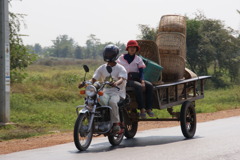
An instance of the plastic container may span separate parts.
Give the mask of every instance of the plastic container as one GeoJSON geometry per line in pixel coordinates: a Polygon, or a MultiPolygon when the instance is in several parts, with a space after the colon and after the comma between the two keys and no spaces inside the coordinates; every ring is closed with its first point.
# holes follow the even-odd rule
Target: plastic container
{"type": "Polygon", "coordinates": [[[140,56],[143,60],[146,66],[146,69],[145,67],[143,71],[144,75],[144,79],[150,82],[157,82],[161,81],[161,79],[162,71],[163,67],[152,61],[148,59],[143,57],[140,54],[140,56]]]}

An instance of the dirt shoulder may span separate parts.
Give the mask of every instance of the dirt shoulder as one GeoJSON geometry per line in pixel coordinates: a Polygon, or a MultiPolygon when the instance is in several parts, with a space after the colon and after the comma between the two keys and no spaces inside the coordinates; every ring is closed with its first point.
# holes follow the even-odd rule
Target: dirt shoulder
{"type": "MultiPolygon", "coordinates": [[[[58,133],[47,135],[23,139],[12,140],[0,142],[0,154],[6,154],[14,152],[39,148],[51,146],[70,142],[73,142],[73,133],[71,132],[67,132],[65,133],[58,133]]],[[[213,113],[203,113],[197,114],[197,120],[198,122],[202,122],[214,120],[219,119],[226,118],[234,116],[239,116],[240,114],[240,109],[232,109],[234,110],[229,110],[221,111],[213,113]]],[[[166,122],[140,122],[139,125],[138,131],[146,130],[150,129],[159,128],[164,128],[168,127],[177,126],[179,125],[179,122],[172,122],[168,121],[166,122]]]]}

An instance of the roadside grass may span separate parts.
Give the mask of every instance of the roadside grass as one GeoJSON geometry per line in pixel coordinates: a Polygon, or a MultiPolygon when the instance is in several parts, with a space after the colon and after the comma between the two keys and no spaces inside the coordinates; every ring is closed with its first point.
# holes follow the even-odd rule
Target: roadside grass
{"type": "Polygon", "coordinates": [[[5,126],[0,126],[0,141],[5,140],[24,138],[57,132],[63,132],[72,130],[76,117],[75,105],[76,106],[83,103],[83,98],[79,94],[78,84],[83,80],[85,73],[81,65],[88,64],[91,72],[87,73],[86,79],[90,79],[93,73],[102,62],[97,61],[89,63],[88,61],[82,63],[82,64],[66,65],[56,65],[52,66],[35,64],[28,67],[26,71],[27,77],[22,83],[15,83],[11,85],[10,108],[11,108],[10,115],[10,121],[14,124],[5,126]]]}
{"type": "MultiPolygon", "coordinates": [[[[40,135],[61,132],[72,131],[73,129],[77,114],[76,115],[75,106],[83,103],[83,98],[79,94],[78,83],[82,81],[85,73],[82,68],[82,64],[66,65],[47,65],[34,64],[27,68],[26,72],[28,76],[22,83],[15,83],[11,85],[11,95],[10,99],[11,107],[11,115],[10,119],[13,125],[0,126],[0,142],[6,140],[24,138],[40,135]]],[[[240,108],[239,101],[240,103],[240,86],[234,86],[230,88],[214,90],[205,90],[205,98],[196,101],[196,112],[201,113],[213,112],[228,109],[240,108]]],[[[90,79],[95,69],[103,62],[87,62],[90,69],[90,71],[87,75],[86,79],[90,79]]],[[[165,118],[170,117],[166,109],[162,110],[153,109],[158,118],[165,118]]],[[[180,106],[175,106],[174,111],[176,112],[180,110],[180,106]]]]}
{"type": "Polygon", "coordinates": [[[197,108],[196,108],[198,113],[214,112],[229,109],[235,109],[240,108],[240,86],[236,85],[229,88],[225,89],[209,90],[205,92],[205,98],[195,102],[197,102],[197,108]]]}

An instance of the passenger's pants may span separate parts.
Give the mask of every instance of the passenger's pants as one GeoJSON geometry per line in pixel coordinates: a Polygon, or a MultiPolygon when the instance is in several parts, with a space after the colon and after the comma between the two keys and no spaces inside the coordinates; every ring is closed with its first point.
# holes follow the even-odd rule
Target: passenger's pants
{"type": "Polygon", "coordinates": [[[139,110],[140,109],[144,108],[147,109],[152,109],[153,101],[153,87],[151,83],[147,81],[145,81],[145,94],[144,94],[142,86],[140,82],[136,81],[128,80],[127,85],[127,87],[133,87],[135,90],[135,95],[139,110]],[[146,102],[144,105],[144,100],[146,98],[146,102]]]}

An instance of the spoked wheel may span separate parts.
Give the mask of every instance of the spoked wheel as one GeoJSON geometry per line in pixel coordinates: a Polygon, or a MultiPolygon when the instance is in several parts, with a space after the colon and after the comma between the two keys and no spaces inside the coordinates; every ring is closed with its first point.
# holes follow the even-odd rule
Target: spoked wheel
{"type": "Polygon", "coordinates": [[[109,135],[108,138],[109,141],[111,145],[115,146],[120,144],[122,141],[124,136],[124,132],[123,128],[121,132],[120,130],[120,132],[113,135],[109,135]]]}
{"type": "Polygon", "coordinates": [[[92,140],[93,131],[92,127],[88,133],[88,128],[90,121],[90,116],[87,114],[80,114],[77,119],[75,123],[74,130],[74,142],[77,149],[81,151],[85,151],[89,146],[92,140]]]}
{"type": "Polygon", "coordinates": [[[183,103],[181,109],[180,116],[181,128],[183,135],[187,138],[191,138],[195,135],[196,127],[196,115],[195,108],[192,102],[187,101],[183,103]]]}
{"type": "Polygon", "coordinates": [[[137,111],[136,109],[132,110],[127,114],[126,112],[125,116],[131,116],[127,118],[125,118],[125,137],[128,138],[133,138],[136,134],[138,127],[138,121],[136,120],[138,116],[137,111]],[[135,121],[132,120],[136,119],[135,120],[135,121]],[[133,118],[134,117],[136,118],[133,118]]]}

